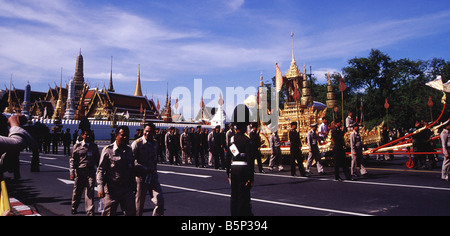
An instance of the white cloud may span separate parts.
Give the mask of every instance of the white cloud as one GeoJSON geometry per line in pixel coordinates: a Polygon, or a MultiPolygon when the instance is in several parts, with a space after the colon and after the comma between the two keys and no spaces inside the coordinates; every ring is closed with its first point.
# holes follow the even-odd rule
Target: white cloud
{"type": "Polygon", "coordinates": [[[227,0],[227,3],[229,7],[233,10],[236,10],[240,8],[244,5],[245,1],[246,0],[227,0]]]}

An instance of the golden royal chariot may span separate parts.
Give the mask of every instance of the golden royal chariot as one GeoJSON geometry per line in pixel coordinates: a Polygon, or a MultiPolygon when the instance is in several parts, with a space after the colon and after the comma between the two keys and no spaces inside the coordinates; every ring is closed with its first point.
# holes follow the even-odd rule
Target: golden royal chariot
{"type": "MultiPolygon", "coordinates": [[[[295,60],[294,52],[292,52],[292,61],[289,71],[283,76],[277,64],[277,88],[278,84],[282,80],[286,90],[286,102],[283,109],[279,109],[278,124],[278,134],[280,139],[283,144],[281,148],[283,157],[290,155],[290,144],[288,135],[291,122],[297,122],[298,125],[297,130],[299,132],[302,143],[302,153],[307,156],[308,150],[306,137],[311,124],[322,124],[322,120],[326,115],[327,109],[334,109],[337,105],[336,96],[332,85],[330,76],[328,74],[327,98],[326,107],[319,108],[314,105],[319,103],[314,103],[311,91],[311,84],[307,74],[305,66],[303,73],[300,72],[295,60]]],[[[363,127],[360,132],[364,145],[375,144],[381,142],[381,134],[383,123],[371,130],[367,130],[363,127]]],[[[269,141],[271,134],[271,128],[261,123],[261,152],[265,160],[271,155],[271,150],[269,145],[269,141]]],[[[322,143],[320,142],[319,148],[324,157],[328,157],[333,148],[333,143],[331,137],[331,131],[322,143]]],[[[350,132],[347,132],[345,136],[346,143],[349,147],[349,142],[350,132]]],[[[266,101],[265,97],[258,97],[259,101],[266,101]]],[[[263,87],[262,76],[261,77],[260,89],[263,87]]],[[[333,121],[330,126],[333,127],[333,121]]]]}
{"type": "MultiPolygon", "coordinates": [[[[316,108],[311,95],[311,87],[305,68],[303,73],[299,72],[293,53],[291,66],[289,72],[284,76],[281,75],[287,91],[287,96],[284,108],[279,110],[278,123],[278,134],[282,144],[281,150],[283,156],[290,156],[290,144],[288,135],[291,122],[298,122],[297,132],[299,132],[302,144],[301,150],[303,155],[307,155],[309,151],[306,138],[312,124],[322,124],[322,120],[326,115],[327,109],[335,109],[337,106],[336,96],[329,74],[328,79],[326,108],[316,108]]],[[[450,119],[443,123],[438,124],[444,113],[446,105],[446,92],[450,92],[445,90],[445,85],[442,89],[442,80],[438,79],[427,84],[428,86],[433,87],[431,84],[440,84],[435,88],[444,92],[442,100],[443,107],[439,118],[430,124],[405,136],[380,146],[384,122],[370,130],[366,130],[365,127],[361,127],[360,133],[364,147],[375,144],[375,148],[365,150],[363,154],[368,155],[376,154],[379,155],[387,154],[392,155],[409,155],[410,160],[406,163],[407,167],[412,168],[412,162],[411,158],[413,154],[442,154],[442,150],[434,150],[433,153],[415,153],[411,151],[412,141],[412,136],[422,132],[427,129],[431,130],[433,134],[432,140],[435,140],[439,138],[438,130],[450,121],[450,119]]],[[[271,134],[271,129],[267,126],[261,123],[261,153],[265,162],[271,155],[271,150],[269,145],[269,141],[271,134]]],[[[324,141],[319,143],[319,149],[324,159],[332,159],[333,142],[330,131],[324,141]]],[[[344,137],[346,146],[350,148],[350,135],[351,131],[347,131],[344,137]]],[[[277,64],[277,75],[281,73],[277,64]]],[[[261,88],[263,87],[262,76],[261,77],[261,88]]],[[[259,97],[260,101],[264,101],[264,98],[259,97]]],[[[334,122],[329,126],[334,128],[334,122]]]]}

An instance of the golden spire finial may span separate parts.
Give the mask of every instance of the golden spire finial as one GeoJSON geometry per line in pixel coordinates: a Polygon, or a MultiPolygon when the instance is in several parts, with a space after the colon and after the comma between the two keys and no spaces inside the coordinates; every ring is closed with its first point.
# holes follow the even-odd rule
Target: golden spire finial
{"type": "Polygon", "coordinates": [[[287,78],[297,78],[301,77],[302,74],[301,73],[299,70],[295,60],[294,49],[294,34],[295,33],[291,32],[292,42],[292,59],[291,66],[288,73],[286,75],[287,78]]]}
{"type": "Polygon", "coordinates": [[[295,32],[291,31],[292,45],[292,62],[295,62],[294,46],[294,33],[295,32]]]}
{"type": "Polygon", "coordinates": [[[138,76],[136,84],[136,88],[134,94],[134,96],[143,96],[141,87],[140,74],[140,63],[138,66],[138,76]]]}
{"type": "Polygon", "coordinates": [[[111,92],[115,92],[113,84],[112,72],[113,62],[113,56],[111,56],[111,66],[110,75],[110,79],[108,89],[107,91],[111,92]]]}

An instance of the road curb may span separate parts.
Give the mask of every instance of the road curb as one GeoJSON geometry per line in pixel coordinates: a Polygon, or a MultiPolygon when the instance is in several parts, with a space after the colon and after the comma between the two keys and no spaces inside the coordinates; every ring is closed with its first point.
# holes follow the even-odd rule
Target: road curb
{"type": "Polygon", "coordinates": [[[12,211],[15,216],[42,216],[34,210],[29,207],[30,206],[25,205],[18,200],[14,198],[10,198],[11,211],[12,211]]]}

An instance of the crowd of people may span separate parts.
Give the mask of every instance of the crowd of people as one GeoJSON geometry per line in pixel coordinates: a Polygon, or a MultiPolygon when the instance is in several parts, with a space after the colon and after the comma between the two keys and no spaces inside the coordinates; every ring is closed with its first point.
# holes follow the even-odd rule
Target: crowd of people
{"type": "Polygon", "coordinates": [[[72,154],[70,158],[70,178],[75,181],[72,199],[72,214],[77,214],[77,211],[83,191],[85,190],[85,203],[86,215],[90,216],[94,215],[94,193],[95,183],[97,184],[97,195],[100,201],[102,216],[116,216],[119,204],[125,216],[142,216],[145,200],[148,192],[152,197],[152,200],[155,205],[153,216],[164,216],[164,200],[160,183],[159,182],[157,170],[157,150],[159,144],[155,138],[156,128],[154,124],[149,123],[144,126],[142,135],[132,142],[131,146],[129,145],[130,129],[126,126],[117,127],[114,132],[115,141],[104,148],[100,154],[97,144],[93,142],[93,132],[89,127],[81,128],[81,134],[74,146],[72,154]]]}
{"type": "MultiPolygon", "coordinates": [[[[72,199],[72,214],[78,214],[77,209],[80,204],[81,194],[85,191],[86,215],[94,215],[94,184],[98,189],[98,195],[102,208],[102,215],[115,215],[120,204],[125,215],[142,215],[146,194],[150,194],[155,205],[153,215],[164,215],[164,199],[156,168],[157,163],[168,163],[172,165],[194,165],[199,168],[212,167],[226,170],[231,184],[234,171],[245,166],[245,173],[239,173],[246,177],[239,181],[241,185],[232,187],[235,196],[244,193],[249,197],[249,190],[253,184],[253,174],[257,159],[259,172],[263,173],[260,148],[261,142],[257,124],[231,125],[227,131],[219,126],[210,131],[200,126],[193,128],[184,128],[181,133],[177,128],[157,129],[151,122],[136,134],[133,142],[129,146],[129,127],[121,126],[112,132],[111,143],[100,152],[94,141],[94,132],[87,126],[71,135],[69,128],[62,132],[53,131],[53,135],[44,124],[25,125],[24,116],[13,116],[8,119],[2,115],[0,129],[0,172],[13,172],[18,170],[18,157],[21,149],[28,148],[39,157],[39,152],[50,153],[50,144],[55,147],[55,155],[61,143],[64,147],[64,155],[70,155],[70,178],[75,181],[72,199]],[[52,137],[50,143],[46,137],[52,137]],[[71,143],[74,147],[70,151],[71,143]]],[[[296,122],[292,122],[289,130],[291,175],[295,177],[297,166],[301,176],[310,177],[311,167],[314,161],[319,175],[325,175],[318,146],[330,132],[334,144],[333,148],[335,179],[341,181],[340,171],[342,167],[346,180],[352,180],[356,176],[368,174],[364,164],[361,137],[358,124],[349,116],[346,121],[346,128],[341,121],[334,122],[334,127],[329,127],[325,119],[321,125],[312,124],[307,135],[309,153],[307,157],[301,154],[301,142],[296,122]],[[350,130],[350,146],[351,158],[347,160],[344,134],[350,130]],[[303,164],[306,158],[306,169],[303,164]]],[[[426,128],[411,137],[414,156],[413,160],[414,168],[435,168],[437,156],[431,154],[435,149],[431,131],[426,128]],[[424,165],[428,161],[430,165],[424,165]]],[[[281,154],[281,143],[276,130],[269,139],[271,154],[268,170],[273,171],[276,167],[280,171],[284,170],[281,154]]],[[[448,173],[450,166],[450,123],[445,125],[440,137],[445,158],[442,169],[442,179],[449,182],[448,173]]],[[[236,198],[232,204],[232,215],[252,215],[247,197],[244,203],[236,198]],[[241,208],[235,207],[244,204],[246,209],[243,213],[241,208]]],[[[385,144],[393,139],[388,130],[384,128],[380,145],[385,144]]],[[[408,131],[412,132],[423,128],[424,124],[416,121],[415,128],[408,131]]],[[[32,164],[32,171],[39,171],[39,159],[32,164]]]]}
{"type": "MultiPolygon", "coordinates": [[[[217,125],[214,129],[210,130],[201,126],[193,127],[186,127],[181,131],[175,127],[171,127],[167,129],[156,129],[155,138],[158,144],[157,157],[159,163],[174,165],[194,165],[200,168],[212,167],[216,169],[226,170],[230,168],[231,162],[231,153],[229,149],[231,138],[235,135],[236,131],[233,125],[229,125],[227,130],[217,125]]],[[[259,135],[258,127],[253,125],[249,134],[250,138],[254,141],[256,146],[260,147],[261,141],[259,135]]],[[[261,161],[261,155],[257,155],[258,165],[259,170],[262,174],[264,172],[261,161]]],[[[142,134],[142,130],[138,130],[134,137],[137,140],[142,134]]]]}

